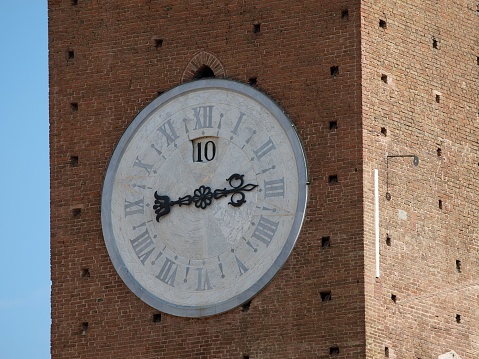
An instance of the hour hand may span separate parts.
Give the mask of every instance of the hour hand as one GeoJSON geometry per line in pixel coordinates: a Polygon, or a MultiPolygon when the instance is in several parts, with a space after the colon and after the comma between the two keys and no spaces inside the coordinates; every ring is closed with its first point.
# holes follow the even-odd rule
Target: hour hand
{"type": "Polygon", "coordinates": [[[193,197],[189,195],[180,198],[176,201],[171,201],[169,196],[159,195],[156,190],[154,195],[155,199],[155,203],[153,207],[156,214],[156,219],[158,223],[161,217],[167,215],[170,211],[172,206],[177,205],[181,206],[182,205],[190,205],[193,201],[193,197]]]}

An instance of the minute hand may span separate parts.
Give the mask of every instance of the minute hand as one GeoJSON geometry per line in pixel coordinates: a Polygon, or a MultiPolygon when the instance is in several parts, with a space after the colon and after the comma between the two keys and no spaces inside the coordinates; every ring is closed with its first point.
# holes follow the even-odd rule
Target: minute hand
{"type": "Polygon", "coordinates": [[[231,188],[216,189],[212,192],[211,188],[203,185],[194,190],[194,195],[187,195],[183,197],[179,197],[177,201],[171,201],[168,196],[158,194],[156,190],[155,195],[155,203],[153,207],[156,214],[156,220],[159,222],[160,217],[167,215],[175,204],[179,206],[193,204],[194,202],[196,208],[204,209],[211,204],[213,199],[218,199],[222,197],[227,197],[230,193],[231,195],[229,204],[235,207],[239,207],[246,201],[244,192],[253,190],[259,185],[253,184],[248,184],[244,185],[243,175],[235,173],[227,179],[231,188]]]}

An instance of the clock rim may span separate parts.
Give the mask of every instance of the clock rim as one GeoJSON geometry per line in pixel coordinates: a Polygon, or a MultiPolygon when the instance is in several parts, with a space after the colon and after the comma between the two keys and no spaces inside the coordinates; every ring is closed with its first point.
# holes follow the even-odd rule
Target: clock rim
{"type": "Polygon", "coordinates": [[[123,133],[114,150],[108,165],[103,184],[101,202],[101,220],[103,237],[111,261],[117,273],[130,290],[145,303],[162,312],[181,317],[204,317],[223,313],[241,305],[250,300],[259,293],[270,283],[287,261],[299,237],[306,213],[308,198],[308,174],[306,157],[302,143],[294,124],[277,103],[268,96],[257,89],[236,81],[223,79],[203,79],[178,85],[156,98],[138,113],[123,133]],[[206,306],[182,306],[171,303],[152,294],[140,285],[126,267],[120,254],[114,237],[111,218],[111,203],[114,179],[125,150],[137,131],[148,118],[153,111],[178,97],[191,92],[212,89],[220,89],[237,93],[257,102],[271,113],[274,118],[280,125],[288,139],[293,151],[298,175],[298,203],[292,226],[289,229],[288,238],[274,262],[262,276],[248,288],[234,297],[222,302],[206,306]]]}

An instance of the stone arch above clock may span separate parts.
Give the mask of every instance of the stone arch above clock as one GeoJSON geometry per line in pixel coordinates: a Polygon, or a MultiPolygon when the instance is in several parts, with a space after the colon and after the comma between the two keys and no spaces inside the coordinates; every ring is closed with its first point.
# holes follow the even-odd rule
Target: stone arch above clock
{"type": "Polygon", "coordinates": [[[215,76],[221,78],[226,77],[226,72],[223,65],[219,59],[214,55],[208,52],[202,51],[192,56],[194,57],[190,60],[183,73],[181,80],[182,83],[193,79],[198,72],[200,70],[206,66],[211,69],[215,76]]]}

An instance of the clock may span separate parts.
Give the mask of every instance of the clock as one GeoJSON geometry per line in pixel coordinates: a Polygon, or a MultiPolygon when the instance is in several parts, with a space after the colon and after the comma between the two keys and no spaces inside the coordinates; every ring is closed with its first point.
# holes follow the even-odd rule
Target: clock
{"type": "Polygon", "coordinates": [[[308,179],[305,155],[294,125],[275,102],[254,88],[234,81],[219,79],[206,79],[183,84],[159,96],[137,115],[119,141],[109,163],[102,192],[101,216],[104,239],[111,260],[120,277],[136,296],[159,311],[182,317],[203,317],[224,312],[247,302],[269,283],[287,260],[298,238],[305,215],[308,179]]]}

